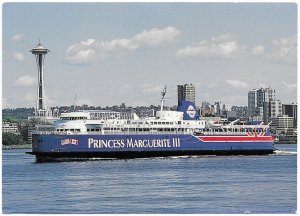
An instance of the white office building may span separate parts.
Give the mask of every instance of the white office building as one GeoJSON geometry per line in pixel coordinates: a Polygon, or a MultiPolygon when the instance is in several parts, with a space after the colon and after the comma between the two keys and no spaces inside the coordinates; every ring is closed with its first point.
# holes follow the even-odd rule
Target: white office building
{"type": "MultiPolygon", "coordinates": [[[[275,90],[270,87],[266,88],[254,89],[248,92],[248,116],[251,117],[262,117],[266,124],[267,123],[270,116],[270,102],[275,101],[275,90]]],[[[274,103],[273,106],[275,106],[274,103]]]]}
{"type": "Polygon", "coordinates": [[[270,118],[271,122],[272,120],[271,126],[277,130],[285,130],[293,128],[294,124],[293,117],[289,117],[288,115],[281,115],[279,116],[270,118]]]}
{"type": "Polygon", "coordinates": [[[17,123],[15,123],[3,122],[2,125],[2,133],[9,133],[20,134],[19,129],[17,123]]]}

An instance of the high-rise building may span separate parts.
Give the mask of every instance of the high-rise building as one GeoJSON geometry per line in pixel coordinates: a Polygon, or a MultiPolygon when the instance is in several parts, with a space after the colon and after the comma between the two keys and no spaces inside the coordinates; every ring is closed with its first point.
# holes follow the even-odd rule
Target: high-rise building
{"type": "Polygon", "coordinates": [[[215,102],[215,108],[216,108],[215,112],[217,116],[219,116],[223,115],[223,104],[220,102],[215,102]]]}
{"type": "Polygon", "coordinates": [[[200,116],[203,116],[201,117],[212,115],[212,111],[211,108],[212,108],[211,104],[205,101],[201,103],[203,104],[202,105],[200,109],[200,116]]]}
{"type": "Polygon", "coordinates": [[[256,107],[258,107],[257,104],[257,89],[254,89],[248,92],[248,116],[252,117],[256,115],[256,107]]]}
{"type": "Polygon", "coordinates": [[[290,116],[288,117],[293,117],[294,121],[294,128],[298,127],[297,126],[297,104],[291,103],[293,104],[282,104],[282,114],[285,115],[290,116]]]}
{"type": "Polygon", "coordinates": [[[270,88],[270,87],[268,88],[263,88],[257,89],[257,106],[259,107],[263,107],[263,103],[265,102],[274,101],[275,99],[275,90],[270,88]]]}
{"type": "Polygon", "coordinates": [[[254,89],[248,92],[248,116],[251,117],[258,116],[262,117],[265,123],[269,122],[268,121],[268,117],[270,116],[269,110],[270,103],[268,102],[275,101],[276,97],[275,96],[275,90],[270,87],[266,88],[254,89]]]}
{"type": "Polygon", "coordinates": [[[226,111],[231,111],[232,107],[230,104],[223,104],[223,112],[226,111]]]}
{"type": "Polygon", "coordinates": [[[276,117],[280,115],[282,115],[282,108],[281,101],[279,100],[273,100],[275,101],[270,101],[269,104],[269,116],[267,117],[276,117]]]}
{"type": "Polygon", "coordinates": [[[180,102],[182,100],[184,100],[189,101],[195,103],[195,88],[193,84],[185,84],[183,85],[177,85],[178,97],[178,106],[180,102]]]}

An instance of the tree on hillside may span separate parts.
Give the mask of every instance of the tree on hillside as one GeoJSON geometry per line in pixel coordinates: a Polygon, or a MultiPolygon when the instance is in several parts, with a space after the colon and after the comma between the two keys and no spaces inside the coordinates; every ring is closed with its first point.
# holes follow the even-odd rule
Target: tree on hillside
{"type": "Polygon", "coordinates": [[[6,133],[2,133],[2,144],[5,145],[20,145],[24,143],[23,139],[22,141],[22,137],[23,136],[12,133],[8,132],[6,133]]]}

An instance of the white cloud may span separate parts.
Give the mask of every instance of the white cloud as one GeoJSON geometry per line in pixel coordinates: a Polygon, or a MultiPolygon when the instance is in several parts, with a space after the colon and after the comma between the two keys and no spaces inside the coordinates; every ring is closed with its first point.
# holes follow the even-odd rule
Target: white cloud
{"type": "Polygon", "coordinates": [[[212,58],[225,58],[225,59],[233,57],[240,49],[241,48],[239,44],[234,39],[234,35],[230,34],[224,34],[217,37],[213,37],[209,40],[208,41],[204,40],[192,45],[190,45],[185,48],[177,50],[176,55],[178,57],[191,57],[212,58]]]}
{"type": "Polygon", "coordinates": [[[14,83],[15,85],[20,86],[25,86],[25,87],[37,85],[36,84],[37,81],[35,77],[27,76],[29,75],[25,75],[23,76],[18,78],[14,83]]]}
{"type": "Polygon", "coordinates": [[[67,56],[66,59],[71,62],[82,63],[88,63],[94,61],[96,58],[96,52],[94,50],[90,49],[85,49],[87,50],[80,50],[77,52],[76,52],[71,56],[67,56]]]}
{"type": "Polygon", "coordinates": [[[14,52],[12,55],[13,58],[18,61],[23,61],[24,59],[24,55],[22,53],[18,52],[14,52]]]}
{"type": "Polygon", "coordinates": [[[227,80],[226,83],[236,88],[248,88],[249,85],[247,83],[237,80],[227,80]]]}
{"type": "Polygon", "coordinates": [[[11,39],[11,41],[16,43],[17,42],[23,41],[24,39],[24,34],[18,34],[14,35],[11,39]]]}
{"type": "Polygon", "coordinates": [[[86,39],[88,40],[84,42],[84,41],[81,42],[82,44],[88,46],[94,43],[96,41],[93,39],[86,39]]]}
{"type": "Polygon", "coordinates": [[[274,40],[273,39],[273,44],[277,46],[296,46],[297,44],[297,37],[298,36],[294,35],[286,38],[282,38],[274,40]]]}
{"type": "Polygon", "coordinates": [[[212,41],[216,43],[221,43],[234,40],[235,36],[234,34],[230,33],[226,33],[215,37],[212,37],[211,40],[212,41]]]}
{"type": "Polygon", "coordinates": [[[294,84],[290,84],[284,81],[281,81],[281,83],[284,87],[288,89],[295,90],[297,88],[297,84],[296,83],[294,84]]]}
{"type": "Polygon", "coordinates": [[[180,33],[176,28],[172,27],[168,27],[163,29],[154,28],[148,31],[144,31],[135,35],[131,38],[115,39],[108,41],[97,41],[94,39],[87,39],[86,41],[82,41],[69,47],[66,52],[66,60],[71,63],[75,63],[84,64],[102,60],[109,57],[123,53],[125,53],[136,50],[142,48],[161,46],[167,44],[174,42],[180,33]]]}
{"type": "Polygon", "coordinates": [[[275,47],[275,51],[268,56],[276,60],[287,62],[295,62],[297,58],[297,36],[295,35],[289,37],[273,40],[273,44],[275,47]]]}
{"type": "Polygon", "coordinates": [[[138,45],[137,46],[141,47],[146,46],[157,46],[162,44],[174,42],[176,39],[176,38],[180,33],[176,28],[172,27],[168,26],[170,27],[163,29],[154,28],[149,31],[144,31],[138,34],[133,37],[133,42],[138,45]]]}
{"type": "Polygon", "coordinates": [[[264,46],[260,45],[256,46],[251,49],[251,54],[256,55],[260,55],[264,54],[265,50],[264,51],[264,46]]]}

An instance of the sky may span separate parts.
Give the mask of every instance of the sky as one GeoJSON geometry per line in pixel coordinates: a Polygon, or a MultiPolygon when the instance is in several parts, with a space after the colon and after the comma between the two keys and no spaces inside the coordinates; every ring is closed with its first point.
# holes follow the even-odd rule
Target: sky
{"type": "Polygon", "coordinates": [[[297,102],[297,5],[293,3],[163,3],[24,3],[5,2],[2,7],[2,108],[35,107],[37,98],[37,69],[34,57],[29,51],[38,44],[40,39],[41,44],[50,50],[45,59],[44,72],[46,103],[48,107],[56,106],[73,105],[76,94],[78,105],[100,106],[105,107],[124,103],[128,106],[138,106],[159,105],[163,87],[167,85],[167,105],[172,106],[177,104],[177,84],[192,83],[196,88],[196,106],[205,101],[213,104],[218,101],[229,105],[247,106],[248,91],[262,87],[270,87],[276,90],[276,98],[283,103],[297,102]]]}

